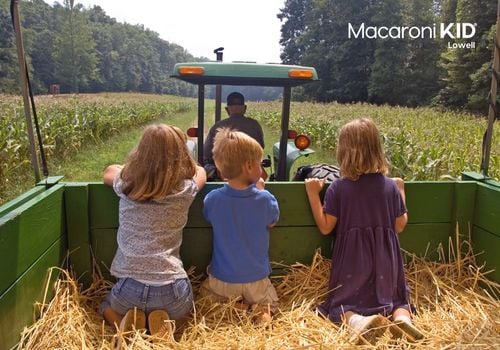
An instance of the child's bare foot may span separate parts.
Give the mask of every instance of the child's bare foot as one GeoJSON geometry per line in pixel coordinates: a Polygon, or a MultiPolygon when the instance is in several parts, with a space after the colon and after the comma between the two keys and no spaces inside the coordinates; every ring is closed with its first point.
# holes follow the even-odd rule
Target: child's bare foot
{"type": "Polygon", "coordinates": [[[257,325],[263,325],[268,326],[271,324],[272,320],[272,314],[271,309],[269,305],[259,305],[255,304],[251,306],[251,310],[253,313],[253,322],[257,325]]]}
{"type": "Polygon", "coordinates": [[[272,317],[270,313],[266,312],[264,312],[257,314],[254,318],[254,323],[258,325],[270,325],[272,321],[272,317]]]}
{"type": "Polygon", "coordinates": [[[250,309],[250,305],[240,301],[236,301],[234,304],[234,307],[238,310],[244,311],[248,311],[250,309]]]}

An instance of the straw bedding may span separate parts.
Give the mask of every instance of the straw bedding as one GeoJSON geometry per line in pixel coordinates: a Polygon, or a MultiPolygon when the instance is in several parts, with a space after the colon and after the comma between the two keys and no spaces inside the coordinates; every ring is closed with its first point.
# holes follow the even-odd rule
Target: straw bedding
{"type": "MultiPolygon", "coordinates": [[[[22,332],[18,349],[112,349],[112,338],[127,336],[126,349],[287,349],[295,348],[308,349],[342,348],[413,349],[500,349],[500,285],[486,279],[487,271],[475,264],[475,257],[467,241],[458,246],[450,241],[449,248],[438,247],[440,262],[433,262],[405,253],[407,278],[411,289],[411,299],[418,309],[413,321],[425,336],[425,340],[413,344],[405,338],[394,339],[388,331],[373,345],[356,346],[352,342],[350,328],[345,325],[335,325],[314,313],[314,306],[326,297],[330,262],[317,251],[310,266],[299,264],[287,267],[284,276],[273,278],[280,300],[280,311],[275,315],[270,327],[255,325],[252,321],[252,314],[237,309],[231,304],[210,304],[206,299],[199,297],[196,301],[193,321],[175,339],[157,340],[148,335],[145,330],[126,334],[116,334],[116,329],[104,324],[101,317],[96,311],[100,302],[112,285],[95,274],[93,285],[82,291],[76,281],[67,270],[53,269],[52,273],[61,272],[55,287],[55,297],[48,303],[43,302],[37,306],[41,315],[37,322],[22,332]]],[[[193,286],[196,291],[200,283],[200,277],[192,277],[193,286]]]]}

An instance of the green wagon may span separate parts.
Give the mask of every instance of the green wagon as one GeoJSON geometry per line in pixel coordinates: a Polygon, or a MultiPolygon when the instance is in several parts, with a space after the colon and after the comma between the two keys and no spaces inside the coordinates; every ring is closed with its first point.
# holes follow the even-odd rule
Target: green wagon
{"type": "MultiPolygon", "coordinates": [[[[100,183],[64,183],[55,178],[47,184],[40,184],[14,200],[0,207],[0,259],[2,267],[0,271],[0,348],[9,349],[17,344],[22,329],[33,322],[34,303],[43,299],[48,268],[61,265],[68,251],[72,252],[69,259],[76,274],[84,284],[91,281],[93,253],[96,261],[109,267],[116,248],[116,235],[118,224],[118,199],[112,189],[100,183]]],[[[410,214],[409,224],[400,238],[402,248],[420,255],[441,243],[446,246],[450,238],[455,239],[456,225],[463,234],[470,233],[473,246],[476,252],[485,252],[477,257],[479,264],[486,263],[486,269],[497,269],[488,276],[495,281],[500,282],[500,200],[500,184],[491,180],[485,180],[478,174],[468,173],[463,175],[463,181],[435,182],[411,182],[406,185],[408,210],[410,214]]],[[[281,210],[280,221],[271,235],[270,252],[271,260],[290,264],[296,262],[309,263],[316,248],[321,247],[325,254],[330,253],[331,238],[323,236],[317,231],[309,207],[303,184],[295,182],[271,182],[266,187],[277,197],[281,210]]],[[[213,183],[207,185],[197,197],[190,211],[188,223],[185,229],[181,254],[186,267],[195,266],[202,271],[209,261],[211,252],[211,228],[203,218],[201,209],[204,195],[221,184],[213,183]]]]}

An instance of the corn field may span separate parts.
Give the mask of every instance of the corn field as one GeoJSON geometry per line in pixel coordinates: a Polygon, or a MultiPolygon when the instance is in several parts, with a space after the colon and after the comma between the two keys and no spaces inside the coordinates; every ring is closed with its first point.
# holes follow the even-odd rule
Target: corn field
{"type": "MultiPolygon", "coordinates": [[[[303,103],[292,103],[291,110],[290,127],[312,137],[312,148],[325,150],[329,159],[310,158],[315,162],[336,163],[335,152],[339,129],[348,121],[361,116],[371,117],[377,124],[382,135],[387,156],[392,166],[391,175],[403,177],[406,181],[417,180],[437,180],[459,178],[462,171],[479,171],[481,159],[481,144],[486,125],[485,119],[468,114],[424,108],[413,109],[401,107],[377,106],[367,104],[303,103]]],[[[49,161],[54,159],[65,160],[76,153],[89,143],[101,143],[120,131],[142,125],[159,118],[196,108],[194,100],[180,97],[122,93],[118,94],[100,94],[69,96],[50,96],[38,97],[36,101],[44,145],[49,161]]],[[[27,179],[32,174],[28,139],[21,97],[0,95],[0,204],[13,194],[7,192],[16,187],[16,183],[27,179]]],[[[280,130],[281,102],[251,102],[248,109],[248,116],[255,118],[272,130],[280,130]]],[[[489,171],[489,177],[500,180],[500,131],[498,126],[494,131],[489,171]]]]}
{"type": "MultiPolygon", "coordinates": [[[[167,96],[161,96],[134,94],[99,94],[95,95],[63,96],[45,96],[35,99],[45,152],[49,160],[56,159],[63,160],[81,150],[84,145],[94,142],[102,142],[119,131],[138,126],[162,117],[182,112],[194,108],[195,104],[190,99],[167,96]]],[[[20,97],[0,95],[0,205],[5,199],[7,190],[32,173],[30,151],[23,105],[20,97]]]]}
{"type": "MultiPolygon", "coordinates": [[[[391,175],[403,177],[406,181],[417,180],[425,180],[434,181],[459,178],[462,171],[480,171],[482,141],[486,126],[486,119],[468,114],[438,110],[430,108],[411,108],[384,106],[377,106],[366,104],[304,103],[291,103],[290,128],[309,135],[312,140],[312,148],[325,150],[331,155],[331,159],[322,159],[318,162],[336,163],[335,156],[336,144],[340,128],[347,122],[358,117],[371,117],[378,126],[383,138],[386,155],[392,166],[391,175]]],[[[249,105],[249,116],[274,129],[280,129],[281,107],[279,102],[262,102],[249,105]]],[[[489,176],[499,181],[500,177],[500,130],[497,124],[493,137],[489,171],[489,176]]]]}

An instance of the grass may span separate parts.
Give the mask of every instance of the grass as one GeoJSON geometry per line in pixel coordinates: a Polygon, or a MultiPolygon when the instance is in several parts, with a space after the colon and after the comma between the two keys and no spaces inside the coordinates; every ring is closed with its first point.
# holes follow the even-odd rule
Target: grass
{"type": "MultiPolygon", "coordinates": [[[[66,175],[66,179],[71,181],[82,180],[95,180],[107,161],[122,162],[137,140],[143,125],[156,121],[170,122],[181,126],[190,124],[195,117],[196,100],[173,96],[121,93],[66,95],[52,96],[40,96],[36,98],[36,103],[47,161],[49,166],[50,175],[66,175]],[[181,119],[191,112],[186,121],[181,119]],[[113,144],[107,144],[110,139],[113,144]]],[[[35,180],[30,160],[29,145],[21,97],[0,95],[0,204],[12,199],[32,186],[35,180]]]]}
{"type": "MultiPolygon", "coordinates": [[[[101,181],[104,168],[110,164],[123,164],[128,154],[137,144],[142,134],[143,127],[134,127],[111,137],[105,142],[101,142],[90,145],[86,147],[82,151],[67,159],[61,160],[57,160],[52,166],[51,173],[64,175],[64,181],[101,181]]],[[[179,113],[172,117],[161,118],[148,123],[163,123],[175,125],[184,130],[191,126],[196,117],[193,111],[179,113]]]]}
{"type": "MultiPolygon", "coordinates": [[[[80,152],[72,156],[62,160],[58,160],[53,163],[51,167],[51,172],[56,175],[64,175],[64,181],[102,181],[102,172],[107,165],[115,163],[123,163],[127,155],[137,143],[142,133],[143,127],[136,127],[122,132],[109,138],[104,142],[93,143],[87,146],[80,152]]],[[[189,127],[197,125],[197,111],[190,111],[177,114],[173,116],[152,121],[150,123],[165,123],[178,126],[182,130],[187,130],[189,127]]],[[[265,137],[265,156],[272,155],[273,144],[279,141],[279,131],[263,125],[263,130],[265,137]]],[[[205,122],[205,133],[214,123],[213,113],[214,109],[213,101],[206,101],[205,122]]]]}

